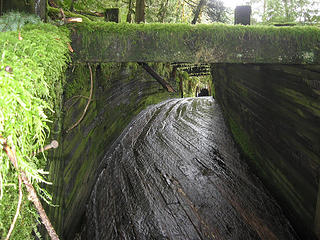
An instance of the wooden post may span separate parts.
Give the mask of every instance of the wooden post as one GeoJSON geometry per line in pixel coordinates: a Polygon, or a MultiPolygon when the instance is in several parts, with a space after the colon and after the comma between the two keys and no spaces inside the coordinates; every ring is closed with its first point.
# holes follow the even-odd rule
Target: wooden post
{"type": "Polygon", "coordinates": [[[237,6],[235,10],[234,18],[235,20],[235,24],[250,25],[251,10],[251,6],[247,6],[248,5],[244,6],[237,6]]]}
{"type": "Polygon", "coordinates": [[[119,23],[119,8],[108,8],[107,10],[106,8],[105,15],[105,21],[110,22],[114,22],[119,23]]]}

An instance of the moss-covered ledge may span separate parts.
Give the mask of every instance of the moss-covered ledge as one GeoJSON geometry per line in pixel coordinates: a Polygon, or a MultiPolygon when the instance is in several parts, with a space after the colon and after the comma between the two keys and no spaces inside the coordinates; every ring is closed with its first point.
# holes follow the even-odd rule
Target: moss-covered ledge
{"type": "Polygon", "coordinates": [[[142,62],[193,62],[228,63],[265,63],[296,64],[320,64],[320,28],[311,26],[295,27],[249,26],[214,24],[207,25],[203,24],[194,25],[182,24],[148,24],[106,23],[102,22],[96,23],[86,22],[72,25],[72,46],[75,51],[73,57],[74,61],[103,62],[142,62]]]}

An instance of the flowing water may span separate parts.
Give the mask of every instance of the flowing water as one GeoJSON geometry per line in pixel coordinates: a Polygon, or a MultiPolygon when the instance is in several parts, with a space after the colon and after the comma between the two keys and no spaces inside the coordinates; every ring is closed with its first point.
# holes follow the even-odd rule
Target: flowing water
{"type": "Polygon", "coordinates": [[[250,173],[246,164],[240,160],[238,152],[228,130],[225,125],[220,107],[211,97],[168,100],[157,105],[150,107],[138,115],[121,135],[114,147],[105,157],[101,166],[101,172],[94,187],[87,207],[86,218],[80,239],[141,239],[145,240],[158,239],[186,240],[201,239],[246,239],[299,239],[275,201],[265,189],[258,179],[250,173]]]}

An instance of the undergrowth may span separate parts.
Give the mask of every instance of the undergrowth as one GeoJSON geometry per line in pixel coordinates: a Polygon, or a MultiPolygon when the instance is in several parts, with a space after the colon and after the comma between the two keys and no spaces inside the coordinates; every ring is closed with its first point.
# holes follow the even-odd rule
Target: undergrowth
{"type": "Polygon", "coordinates": [[[34,15],[32,15],[20,12],[16,12],[12,11],[14,12],[9,12],[5,15],[0,18],[0,30],[1,32],[12,31],[16,31],[20,29],[22,27],[27,24],[37,24],[41,22],[40,18],[38,16],[34,15]]]}
{"type": "MultiPolygon", "coordinates": [[[[31,19],[37,19],[33,16],[27,16],[28,21],[10,15],[6,20],[0,17],[0,28],[4,22],[9,23],[9,19],[19,19],[20,24],[14,21],[11,26],[7,25],[5,29],[16,30],[20,31],[8,31],[0,34],[0,135],[7,139],[10,147],[15,147],[19,169],[25,172],[40,196],[46,201],[50,202],[50,194],[40,187],[40,183],[46,183],[44,168],[46,164],[46,159],[43,153],[33,157],[34,152],[44,146],[50,133],[49,128],[50,120],[54,115],[54,110],[58,105],[61,92],[61,77],[65,70],[66,64],[69,60],[68,54],[69,31],[65,28],[61,28],[35,20],[36,25],[23,25],[31,19]]],[[[18,175],[4,151],[0,151],[0,239],[5,237],[15,214],[18,200],[18,175]]],[[[38,218],[36,211],[27,198],[26,190],[24,190],[23,201],[15,229],[11,237],[13,239],[34,239],[38,218]]]]}

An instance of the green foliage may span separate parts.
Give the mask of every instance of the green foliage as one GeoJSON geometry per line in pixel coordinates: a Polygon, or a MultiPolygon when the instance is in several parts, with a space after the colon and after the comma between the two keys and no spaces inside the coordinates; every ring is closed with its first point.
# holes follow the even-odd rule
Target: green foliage
{"type": "Polygon", "coordinates": [[[266,23],[271,22],[283,23],[288,22],[318,23],[320,22],[320,5],[319,1],[301,0],[289,0],[291,1],[285,0],[281,1],[277,0],[251,0],[250,2],[253,8],[254,16],[266,23]]]}
{"type": "Polygon", "coordinates": [[[30,24],[37,24],[41,22],[40,18],[35,15],[32,15],[20,12],[10,12],[0,18],[0,30],[1,32],[12,31],[16,31],[20,29],[23,26],[29,23],[30,24]]]}
{"type": "Polygon", "coordinates": [[[195,97],[196,95],[197,89],[199,90],[203,88],[209,89],[211,86],[210,84],[211,80],[211,76],[189,76],[189,74],[185,71],[178,71],[177,77],[177,81],[180,81],[181,78],[183,82],[183,96],[186,97],[195,97]]]}
{"type": "Polygon", "coordinates": [[[224,6],[223,1],[219,0],[211,0],[207,2],[206,7],[206,12],[208,17],[211,22],[222,22],[227,23],[229,20],[227,14],[227,8],[224,6]]]}
{"type": "MultiPolygon", "coordinates": [[[[193,10],[196,6],[189,5],[189,1],[181,0],[146,0],[145,14],[146,22],[155,22],[178,23],[184,23],[191,22],[193,15],[193,10]]],[[[121,22],[126,21],[126,17],[129,11],[129,4],[131,3],[132,9],[135,9],[135,0],[130,1],[122,0],[78,0],[74,2],[74,6],[75,10],[94,11],[103,12],[107,8],[113,8],[115,7],[120,8],[120,16],[121,22]]],[[[65,10],[69,9],[71,4],[71,0],[59,0],[58,2],[59,6],[64,8],[65,10]]]]}
{"type": "MultiPolygon", "coordinates": [[[[47,7],[48,15],[51,19],[51,20],[55,20],[60,19],[62,19],[62,15],[61,17],[60,11],[59,9],[51,7],[47,7]]],[[[92,20],[91,21],[88,17],[78,14],[67,11],[64,11],[66,17],[81,17],[83,21],[83,23],[91,22],[92,20]]],[[[63,22],[63,21],[61,20],[60,23],[62,26],[63,22]]]]}
{"type": "MultiPolygon", "coordinates": [[[[46,182],[43,169],[46,164],[45,155],[33,156],[33,152],[43,147],[49,134],[50,117],[54,115],[53,110],[58,107],[61,96],[61,76],[64,72],[68,59],[66,55],[68,51],[69,31],[64,28],[59,28],[48,24],[40,23],[36,25],[25,25],[20,29],[22,40],[19,40],[18,31],[0,33],[1,58],[0,63],[0,134],[7,139],[10,146],[15,148],[17,157],[18,167],[26,173],[30,180],[43,198],[48,196],[46,192],[41,190],[39,186],[40,182],[46,182]]],[[[17,173],[4,152],[0,150],[0,189],[1,193],[0,200],[0,237],[6,236],[16,210],[18,196],[17,173]]],[[[37,221],[36,212],[28,201],[25,193],[22,207],[12,239],[34,239],[31,233],[35,228],[37,221]]]]}

